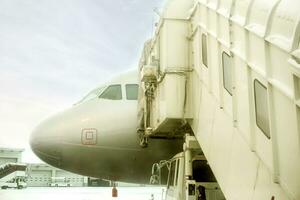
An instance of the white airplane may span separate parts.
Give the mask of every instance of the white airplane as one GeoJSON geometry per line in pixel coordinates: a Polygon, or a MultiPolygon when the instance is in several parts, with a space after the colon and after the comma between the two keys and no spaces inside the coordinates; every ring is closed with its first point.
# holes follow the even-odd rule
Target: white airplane
{"type": "MultiPolygon", "coordinates": [[[[254,0],[168,0],[160,14],[160,19],[156,26],[153,38],[146,43],[139,65],[141,79],[144,83],[142,90],[138,112],[144,113],[144,137],[169,135],[185,123],[188,123],[227,200],[250,199],[256,200],[267,199],[295,200],[300,198],[300,32],[300,0],[272,0],[268,1],[254,0]]],[[[85,101],[42,125],[36,131],[33,137],[32,146],[40,157],[44,156],[37,149],[53,155],[48,162],[82,174],[95,173],[95,176],[113,178],[117,176],[129,181],[137,180],[148,172],[147,166],[157,159],[165,159],[180,147],[169,141],[154,140],[147,149],[140,149],[134,129],[136,121],[136,101],[122,100],[102,100],[105,91],[95,94],[101,96],[98,100],[99,108],[92,102],[97,100],[85,101]],[[50,139],[66,145],[37,146],[40,137],[48,137],[46,144],[50,143],[50,139]],[[92,153],[94,148],[99,149],[94,155],[86,156],[92,153]],[[90,115],[94,116],[92,121],[88,120],[90,115]],[[108,128],[113,122],[116,126],[108,128]],[[175,145],[171,149],[166,145],[175,145]],[[90,158],[92,164],[87,164],[90,158]]],[[[169,189],[172,200],[187,187],[181,187],[182,183],[176,185],[176,177],[183,177],[179,174],[186,169],[171,166],[170,170],[169,189]]],[[[111,83],[124,85],[137,82],[128,81],[111,83]]],[[[185,134],[186,130],[178,133],[185,134]]],[[[180,160],[175,156],[173,160],[180,160]]]]}
{"type": "Polygon", "coordinates": [[[182,140],[151,139],[151,145],[147,148],[142,148],[139,144],[139,136],[137,133],[137,108],[138,86],[138,76],[136,71],[130,71],[93,90],[89,94],[76,104],[70,108],[43,121],[32,133],[30,141],[31,147],[35,154],[42,160],[55,167],[83,175],[117,181],[148,184],[151,173],[151,168],[152,164],[161,160],[170,158],[182,150],[182,140]]]}

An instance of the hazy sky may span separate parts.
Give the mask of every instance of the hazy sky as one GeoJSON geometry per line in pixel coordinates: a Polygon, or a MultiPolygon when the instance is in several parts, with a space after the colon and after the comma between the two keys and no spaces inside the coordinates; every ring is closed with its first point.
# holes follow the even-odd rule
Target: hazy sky
{"type": "Polygon", "coordinates": [[[161,6],[163,0],[0,0],[0,132],[0,146],[25,148],[24,161],[37,161],[30,150],[28,142],[31,130],[43,119],[47,116],[71,105],[100,83],[129,68],[136,67],[144,41],[151,37],[153,24],[156,18],[153,9],[161,6]]]}

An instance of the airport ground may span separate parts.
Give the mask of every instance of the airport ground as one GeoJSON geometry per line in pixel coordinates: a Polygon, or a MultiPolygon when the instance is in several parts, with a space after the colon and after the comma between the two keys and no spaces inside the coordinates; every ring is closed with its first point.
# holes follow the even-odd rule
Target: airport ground
{"type": "Polygon", "coordinates": [[[14,189],[0,190],[0,200],[19,200],[24,199],[33,200],[65,200],[153,200],[161,200],[163,187],[122,187],[118,188],[118,198],[111,198],[111,187],[72,187],[60,188],[38,187],[32,187],[20,190],[14,189]],[[153,199],[151,196],[153,193],[153,199]]]}

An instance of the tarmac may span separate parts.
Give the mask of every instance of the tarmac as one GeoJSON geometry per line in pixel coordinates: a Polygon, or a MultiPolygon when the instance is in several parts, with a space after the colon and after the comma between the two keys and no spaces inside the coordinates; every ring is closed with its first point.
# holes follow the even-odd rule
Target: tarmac
{"type": "Polygon", "coordinates": [[[118,187],[118,197],[112,198],[112,192],[111,187],[78,187],[56,188],[49,188],[33,187],[19,190],[13,189],[0,190],[0,200],[162,200],[162,195],[163,187],[118,187]]]}

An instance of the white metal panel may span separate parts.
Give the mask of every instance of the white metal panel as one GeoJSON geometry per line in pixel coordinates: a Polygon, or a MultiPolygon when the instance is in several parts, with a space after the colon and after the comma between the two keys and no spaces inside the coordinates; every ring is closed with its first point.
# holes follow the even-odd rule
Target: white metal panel
{"type": "MultiPolygon", "coordinates": [[[[198,0],[201,4],[206,5],[207,4],[209,0],[198,0]]],[[[197,3],[197,0],[196,1],[197,3]]]]}
{"type": "Polygon", "coordinates": [[[193,4],[193,1],[179,0],[170,0],[172,1],[167,1],[167,2],[164,9],[163,13],[163,17],[165,18],[169,18],[180,19],[188,18],[189,13],[188,11],[192,8],[193,4]]]}
{"type": "Polygon", "coordinates": [[[197,97],[197,101],[199,104],[199,114],[197,118],[195,118],[199,120],[195,122],[195,126],[197,122],[198,129],[195,132],[197,138],[200,144],[202,149],[205,153],[206,158],[211,161],[213,161],[209,159],[210,157],[210,147],[212,139],[212,129],[214,125],[214,121],[216,116],[216,107],[218,107],[216,101],[212,99],[208,92],[208,89],[201,84],[201,82],[195,83],[199,86],[200,90],[199,99],[197,97]]]}
{"type": "Polygon", "coordinates": [[[227,199],[235,199],[248,200],[252,199],[253,191],[254,191],[257,171],[259,160],[255,154],[249,150],[249,145],[241,136],[237,130],[235,129],[232,143],[232,147],[230,161],[231,159],[230,167],[228,173],[228,179],[226,185],[226,194],[228,194],[227,199]]]}
{"type": "Polygon", "coordinates": [[[191,12],[190,20],[191,28],[191,32],[193,32],[197,29],[199,20],[200,20],[200,15],[199,8],[198,4],[195,4],[194,9],[192,14],[191,12]]]}
{"type": "Polygon", "coordinates": [[[246,59],[246,32],[244,28],[240,26],[235,23],[233,23],[232,26],[232,32],[234,32],[234,33],[231,38],[232,40],[232,52],[244,60],[246,59]]]}
{"type": "Polygon", "coordinates": [[[165,91],[166,95],[165,95],[167,107],[166,114],[168,118],[183,118],[184,110],[184,106],[185,86],[185,82],[186,78],[181,75],[171,74],[168,76],[166,76],[164,81],[165,83],[165,91]]]}
{"type": "Polygon", "coordinates": [[[221,0],[219,4],[218,11],[220,14],[227,18],[229,18],[229,17],[231,13],[231,9],[233,5],[233,0],[221,0]]]}
{"type": "Polygon", "coordinates": [[[224,17],[225,16],[219,15],[218,20],[218,37],[219,43],[220,41],[222,45],[229,49],[230,47],[230,38],[229,34],[230,32],[229,25],[230,27],[229,19],[224,17]]]}
{"type": "Polygon", "coordinates": [[[298,101],[300,100],[300,75],[299,77],[295,75],[294,74],[294,78],[295,82],[294,80],[295,84],[295,100],[298,101]]]}
{"type": "Polygon", "coordinates": [[[237,0],[239,1],[235,1],[235,6],[233,8],[232,17],[231,19],[236,23],[241,26],[243,26],[245,24],[248,11],[249,7],[251,3],[251,0],[237,0]]]}
{"type": "Polygon", "coordinates": [[[167,40],[163,39],[166,37],[167,37],[167,32],[166,28],[163,28],[163,26],[165,22],[164,22],[162,26],[161,25],[159,33],[160,41],[159,39],[160,51],[160,70],[162,71],[165,69],[162,67],[167,66],[167,61],[168,57],[166,55],[165,57],[165,52],[166,52],[168,47],[167,46],[167,40]]]}
{"type": "Polygon", "coordinates": [[[248,92],[249,88],[248,83],[248,70],[246,63],[242,60],[236,56],[232,59],[234,59],[235,65],[234,74],[235,72],[236,82],[235,89],[237,101],[237,126],[240,132],[247,141],[248,146],[251,142],[250,121],[250,105],[248,92]]]}
{"type": "MultiPolygon", "coordinates": [[[[298,144],[300,144],[300,109],[300,105],[296,105],[296,109],[297,119],[297,124],[298,130],[297,128],[298,132],[298,144]]],[[[298,151],[300,151],[300,145],[298,147],[298,151]]]]}
{"type": "Polygon", "coordinates": [[[218,43],[215,38],[210,35],[208,35],[209,45],[210,48],[208,48],[209,62],[209,70],[211,70],[211,82],[210,80],[211,86],[211,91],[216,98],[218,99],[220,95],[219,80],[220,82],[219,73],[220,69],[219,64],[219,60],[215,58],[217,58],[219,57],[218,48],[218,43]]]}
{"type": "Polygon", "coordinates": [[[273,44],[279,47],[284,49],[286,51],[290,51],[292,47],[292,44],[294,40],[294,34],[296,29],[299,22],[299,18],[300,14],[299,11],[300,5],[300,1],[288,0],[283,0],[285,1],[280,1],[278,6],[276,8],[272,17],[272,19],[270,23],[270,30],[267,36],[267,40],[273,44]]]}
{"type": "Polygon", "coordinates": [[[250,65],[252,69],[257,72],[264,77],[265,77],[266,73],[265,53],[265,44],[264,39],[261,38],[254,34],[249,33],[248,35],[247,42],[248,46],[246,47],[248,51],[248,56],[247,54],[248,60],[249,67],[250,65]]]}
{"type": "Polygon", "coordinates": [[[193,113],[192,111],[193,117],[192,115],[193,119],[191,123],[192,128],[193,126],[198,133],[199,128],[200,130],[198,121],[199,123],[200,109],[201,93],[202,87],[197,83],[200,83],[200,79],[198,75],[200,73],[196,70],[200,70],[198,69],[200,68],[196,67],[193,72],[191,78],[192,91],[193,97],[191,100],[191,106],[193,109],[193,113]]]}
{"type": "Polygon", "coordinates": [[[298,139],[299,135],[293,133],[297,133],[297,123],[295,106],[293,104],[291,100],[284,95],[279,91],[275,89],[273,92],[274,104],[275,111],[274,112],[275,121],[282,123],[275,123],[274,127],[275,125],[278,141],[277,139],[278,147],[279,169],[280,183],[287,188],[289,192],[291,192],[293,196],[300,198],[300,190],[299,192],[300,184],[300,162],[299,139],[298,139]]]}
{"type": "Polygon", "coordinates": [[[292,52],[291,54],[295,62],[294,61],[294,66],[297,70],[298,71],[298,75],[300,75],[300,71],[299,73],[300,69],[300,24],[299,26],[299,30],[298,34],[299,35],[295,34],[295,38],[294,39],[295,41],[299,41],[297,49],[292,52]]]}
{"type": "Polygon", "coordinates": [[[208,16],[207,14],[208,25],[207,29],[210,34],[215,37],[217,36],[217,15],[216,11],[210,8],[210,10],[209,8],[207,12],[208,16]]]}
{"type": "Polygon", "coordinates": [[[220,1],[218,0],[208,0],[207,2],[207,6],[211,9],[216,10],[218,8],[220,1]]]}
{"type": "MultiPolygon", "coordinates": [[[[264,164],[263,165],[260,161],[256,178],[256,182],[254,190],[253,199],[254,200],[271,199],[272,196],[276,197],[275,198],[275,200],[279,199],[280,200],[290,200],[290,198],[286,195],[282,189],[279,184],[277,184],[273,183],[271,174],[264,164]]],[[[295,200],[297,199],[292,199],[295,200]]]]}
{"type": "Polygon", "coordinates": [[[291,73],[288,69],[289,65],[288,65],[287,61],[290,56],[289,54],[276,46],[270,45],[269,44],[267,50],[268,58],[268,62],[269,73],[268,78],[271,78],[273,83],[276,85],[272,84],[278,89],[282,90],[281,92],[287,96],[292,97],[293,89],[293,78],[291,73]]]}
{"type": "Polygon", "coordinates": [[[260,37],[264,37],[265,34],[267,29],[269,18],[269,16],[272,10],[275,6],[278,1],[279,0],[267,0],[269,1],[254,0],[252,4],[251,5],[251,9],[249,14],[249,18],[247,20],[247,24],[246,28],[252,32],[260,36],[260,37]]]}
{"type": "MultiPolygon", "coordinates": [[[[217,179],[217,180],[221,187],[224,192],[225,190],[225,197],[226,195],[227,185],[226,185],[228,178],[228,172],[230,168],[231,162],[230,156],[232,151],[233,132],[234,130],[231,119],[224,113],[222,109],[216,109],[214,116],[213,126],[210,132],[212,136],[209,151],[209,158],[207,158],[217,179]]],[[[200,147],[202,143],[199,139],[200,147]]],[[[205,114],[208,115],[208,113],[205,114]]]]}
{"type": "Polygon", "coordinates": [[[188,66],[188,60],[189,56],[188,52],[189,46],[187,41],[188,31],[188,24],[186,21],[172,20],[167,20],[166,22],[165,20],[163,27],[162,26],[163,32],[162,39],[164,44],[162,49],[161,47],[161,55],[164,59],[162,63],[161,64],[161,70],[163,71],[167,69],[168,68],[187,68],[188,66]]]}
{"type": "Polygon", "coordinates": [[[205,4],[200,4],[199,7],[199,11],[200,15],[199,24],[200,24],[202,28],[206,28],[207,26],[207,8],[205,4]]]}
{"type": "Polygon", "coordinates": [[[191,67],[195,72],[195,70],[199,70],[201,66],[202,62],[200,57],[201,55],[201,43],[200,45],[201,40],[201,36],[200,29],[202,28],[198,28],[198,30],[195,34],[192,40],[190,46],[191,44],[191,50],[193,53],[193,55],[191,57],[192,61],[191,61],[193,65],[191,67]]]}

